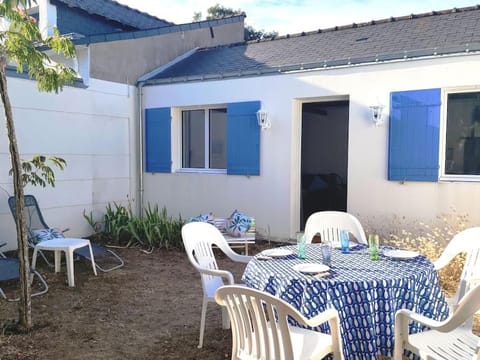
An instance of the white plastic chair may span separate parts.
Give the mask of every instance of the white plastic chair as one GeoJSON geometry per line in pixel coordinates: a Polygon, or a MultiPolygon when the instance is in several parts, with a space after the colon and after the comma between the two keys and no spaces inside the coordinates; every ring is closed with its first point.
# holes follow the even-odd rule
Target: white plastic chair
{"type": "MultiPolygon", "coordinates": [[[[184,246],[190,261],[195,268],[201,275],[203,295],[200,330],[200,335],[198,348],[202,348],[204,334],[207,306],[209,302],[214,302],[215,291],[221,286],[225,284],[234,284],[234,279],[231,272],[224,270],[219,270],[217,264],[212,248],[212,246],[216,246],[232,260],[237,262],[248,263],[252,257],[238,254],[231,249],[222,234],[215,226],[208,223],[200,222],[192,222],[182,226],[182,237],[184,246]]],[[[229,327],[229,323],[228,316],[222,308],[222,325],[225,329],[229,327]]]]}
{"type": "Polygon", "coordinates": [[[472,317],[474,313],[480,309],[480,286],[476,285],[466,294],[459,303],[457,308],[451,316],[444,321],[436,321],[414,312],[406,309],[402,309],[397,311],[395,319],[395,329],[394,360],[401,360],[405,348],[420,356],[421,359],[430,359],[457,360],[461,359],[470,360],[477,359],[480,355],[480,338],[472,333],[470,328],[464,324],[472,317]],[[409,324],[412,320],[428,327],[431,329],[420,333],[409,335],[409,324]]]}
{"type": "Polygon", "coordinates": [[[466,257],[459,284],[455,295],[451,298],[447,299],[451,309],[454,310],[460,300],[473,284],[471,280],[480,278],[480,227],[474,227],[462,231],[453,237],[437,260],[433,262],[435,269],[439,270],[444,267],[456,256],[461,253],[466,253],[466,257]]]}
{"type": "Polygon", "coordinates": [[[216,291],[215,298],[217,303],[227,308],[232,326],[232,359],[292,360],[311,359],[321,359],[332,352],[334,359],[343,359],[341,338],[339,327],[339,318],[337,310],[329,309],[310,319],[306,318],[292,306],[284,301],[267,293],[254,289],[235,285],[231,286],[223,286],[216,291]],[[292,318],[301,324],[313,327],[328,322],[330,326],[331,335],[318,332],[294,326],[288,324],[288,317],[292,318]]]}
{"type": "Polygon", "coordinates": [[[314,236],[318,233],[321,235],[322,242],[326,240],[335,246],[340,246],[340,231],[345,230],[352,234],[360,244],[367,244],[366,236],[362,226],[356,217],[346,212],[334,211],[322,211],[311,214],[307,219],[304,232],[306,243],[311,243],[314,236]]]}

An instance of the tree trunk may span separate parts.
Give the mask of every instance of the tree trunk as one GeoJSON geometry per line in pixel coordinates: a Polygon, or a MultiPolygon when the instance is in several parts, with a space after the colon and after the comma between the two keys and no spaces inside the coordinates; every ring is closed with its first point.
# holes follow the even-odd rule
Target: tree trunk
{"type": "Polygon", "coordinates": [[[19,324],[19,327],[25,330],[29,330],[33,327],[31,313],[31,291],[29,278],[30,272],[30,268],[28,252],[28,241],[26,229],[26,221],[24,211],[24,195],[22,179],[22,168],[16,138],[11,104],[8,96],[6,72],[6,68],[7,62],[4,54],[0,54],[0,94],[3,103],[9,142],[9,148],[13,173],[13,180],[16,209],[16,225],[18,249],[20,280],[19,324]]]}

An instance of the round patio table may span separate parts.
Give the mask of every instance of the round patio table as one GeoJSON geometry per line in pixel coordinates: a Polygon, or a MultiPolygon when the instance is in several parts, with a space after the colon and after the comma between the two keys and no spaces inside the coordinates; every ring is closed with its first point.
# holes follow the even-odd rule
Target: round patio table
{"type": "MultiPolygon", "coordinates": [[[[344,254],[339,250],[333,248],[329,275],[319,278],[312,275],[300,273],[292,268],[296,264],[322,262],[320,244],[307,244],[305,261],[296,258],[296,246],[287,246],[280,248],[293,251],[291,255],[267,260],[261,260],[255,257],[249,262],[244,272],[242,279],[247,286],[268,292],[288,302],[309,319],[328,308],[334,307],[339,313],[344,355],[346,359],[377,359],[378,355],[392,356],[394,339],[394,324],[395,314],[398,309],[406,308],[437,320],[442,320],[448,317],[449,309],[438,280],[437,274],[431,262],[423,256],[402,260],[394,260],[382,254],[388,247],[381,247],[380,260],[376,261],[370,260],[367,245],[359,245],[351,249],[349,254],[344,254]]],[[[323,325],[316,330],[329,333],[328,325],[323,325]]],[[[411,325],[411,332],[419,332],[421,328],[411,325]]]]}

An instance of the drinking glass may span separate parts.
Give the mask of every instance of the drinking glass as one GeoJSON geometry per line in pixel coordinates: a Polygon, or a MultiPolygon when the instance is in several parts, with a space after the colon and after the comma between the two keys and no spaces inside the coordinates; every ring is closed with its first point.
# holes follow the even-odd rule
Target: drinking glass
{"type": "Polygon", "coordinates": [[[297,257],[300,259],[305,259],[306,257],[306,242],[305,237],[303,233],[297,233],[297,257]]]}
{"type": "Polygon", "coordinates": [[[341,252],[344,253],[349,253],[349,234],[347,231],[343,231],[343,229],[340,233],[341,248],[341,252]]]}
{"type": "Polygon", "coordinates": [[[332,247],[330,243],[323,243],[319,246],[321,246],[322,259],[322,263],[325,265],[330,266],[331,264],[332,247]]]}
{"type": "Polygon", "coordinates": [[[380,260],[379,259],[379,236],[375,234],[370,234],[368,238],[369,249],[370,259],[374,261],[380,260]]]}

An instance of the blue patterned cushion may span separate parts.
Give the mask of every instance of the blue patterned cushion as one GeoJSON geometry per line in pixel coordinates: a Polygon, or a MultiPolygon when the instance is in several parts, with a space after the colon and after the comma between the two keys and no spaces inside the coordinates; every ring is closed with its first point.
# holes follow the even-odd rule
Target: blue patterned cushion
{"type": "Polygon", "coordinates": [[[209,213],[207,214],[203,214],[196,217],[191,218],[190,221],[191,222],[205,222],[209,223],[213,225],[214,224],[214,220],[213,213],[209,213]]]}
{"type": "Polygon", "coordinates": [[[248,216],[242,213],[237,210],[235,210],[228,219],[227,226],[226,230],[229,235],[236,237],[240,237],[248,231],[250,227],[251,217],[248,216]]]}
{"type": "Polygon", "coordinates": [[[51,240],[57,238],[63,238],[64,236],[61,230],[54,228],[47,228],[49,229],[44,229],[32,230],[32,233],[34,237],[34,241],[35,243],[39,243],[43,241],[46,241],[51,240]]]}

